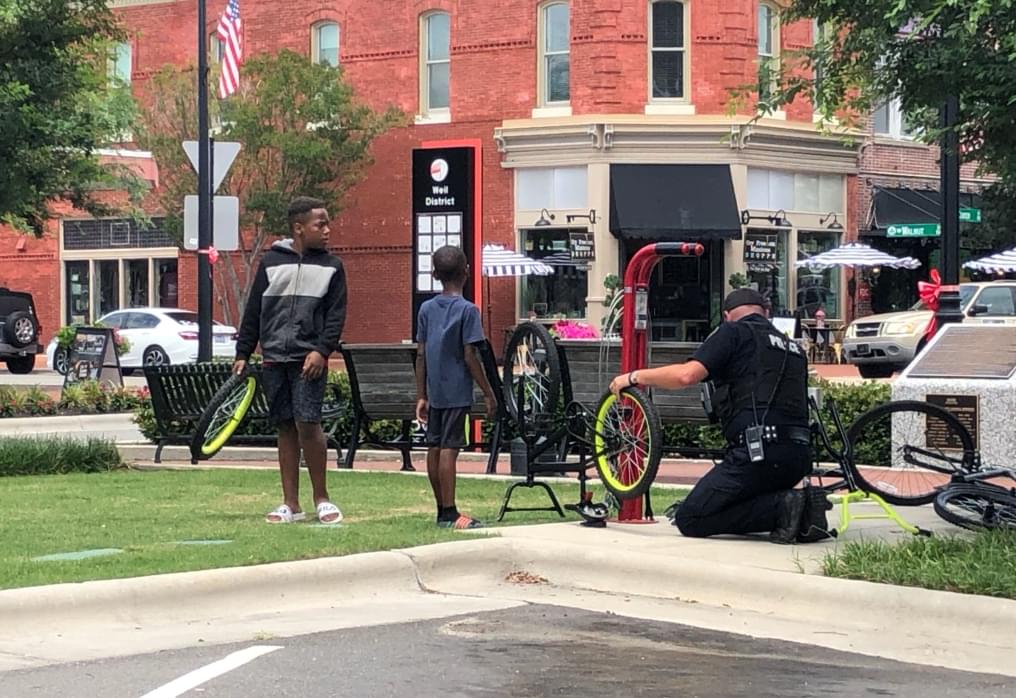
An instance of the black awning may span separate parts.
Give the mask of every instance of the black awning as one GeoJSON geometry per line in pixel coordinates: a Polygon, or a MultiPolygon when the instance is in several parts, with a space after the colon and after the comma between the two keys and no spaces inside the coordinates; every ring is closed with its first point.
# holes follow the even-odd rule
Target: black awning
{"type": "Polygon", "coordinates": [[[623,239],[646,239],[672,241],[692,241],[741,238],[741,227],[729,165],[612,165],[610,169],[611,198],[610,205],[610,230],[617,237],[623,239]]]}
{"type": "MultiPolygon", "coordinates": [[[[876,187],[873,193],[870,230],[861,231],[861,235],[882,237],[886,236],[886,228],[891,225],[914,224],[936,224],[940,222],[941,206],[941,196],[938,190],[926,190],[901,187],[897,188],[888,188],[876,187]]],[[[980,196],[970,193],[960,193],[960,204],[962,208],[979,207],[980,196]]]]}

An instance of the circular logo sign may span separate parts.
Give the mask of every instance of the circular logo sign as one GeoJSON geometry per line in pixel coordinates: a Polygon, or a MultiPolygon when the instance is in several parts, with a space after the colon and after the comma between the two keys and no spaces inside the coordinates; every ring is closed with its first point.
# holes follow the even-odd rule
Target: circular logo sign
{"type": "Polygon", "coordinates": [[[443,182],[449,173],[449,168],[448,164],[444,159],[438,158],[431,163],[430,172],[432,179],[437,182],[443,182]]]}

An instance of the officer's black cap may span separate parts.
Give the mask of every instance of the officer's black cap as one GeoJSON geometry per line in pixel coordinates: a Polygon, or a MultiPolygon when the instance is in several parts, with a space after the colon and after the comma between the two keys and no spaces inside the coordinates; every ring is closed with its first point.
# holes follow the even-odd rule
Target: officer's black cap
{"type": "Polygon", "coordinates": [[[765,307],[765,301],[761,295],[755,290],[748,288],[739,288],[728,294],[723,303],[722,310],[728,312],[738,307],[746,305],[756,305],[761,307],[765,307]]]}

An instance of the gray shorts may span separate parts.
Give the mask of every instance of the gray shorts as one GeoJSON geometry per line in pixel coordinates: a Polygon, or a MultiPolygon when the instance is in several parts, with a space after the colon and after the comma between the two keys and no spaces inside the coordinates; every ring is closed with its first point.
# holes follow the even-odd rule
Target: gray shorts
{"type": "Polygon", "coordinates": [[[466,444],[465,426],[470,407],[460,408],[429,408],[428,413],[428,420],[425,440],[427,446],[432,448],[457,449],[463,448],[466,444]]]}
{"type": "Polygon", "coordinates": [[[269,420],[275,425],[285,422],[321,423],[322,407],[327,380],[327,371],[314,381],[302,377],[303,362],[278,363],[265,364],[262,379],[262,389],[269,405],[269,420]]]}

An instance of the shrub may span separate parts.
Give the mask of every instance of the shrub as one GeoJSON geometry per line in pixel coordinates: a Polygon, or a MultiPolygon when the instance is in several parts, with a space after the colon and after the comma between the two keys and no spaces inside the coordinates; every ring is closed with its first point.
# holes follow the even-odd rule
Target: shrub
{"type": "Polygon", "coordinates": [[[95,439],[82,440],[59,438],[4,437],[0,439],[0,476],[55,474],[75,472],[103,472],[126,466],[113,441],[95,439]]]}

